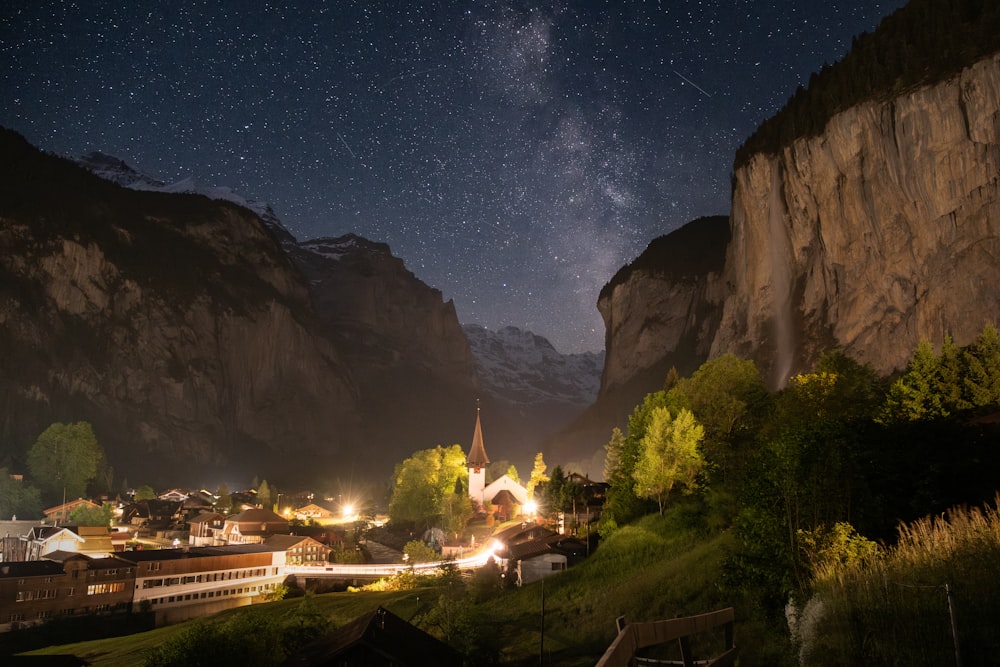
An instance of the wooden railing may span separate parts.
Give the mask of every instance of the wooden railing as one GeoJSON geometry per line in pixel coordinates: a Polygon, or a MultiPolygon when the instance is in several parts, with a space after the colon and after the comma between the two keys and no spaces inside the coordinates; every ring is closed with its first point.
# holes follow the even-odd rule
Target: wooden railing
{"type": "Polygon", "coordinates": [[[722,654],[707,661],[698,661],[698,665],[707,665],[711,667],[730,667],[735,663],[736,653],[733,634],[734,608],[726,608],[720,610],[695,616],[648,622],[629,623],[620,628],[619,634],[605,652],[596,667],[628,667],[632,664],[637,652],[644,648],[676,641],[680,644],[681,663],[686,667],[692,667],[696,664],[691,654],[689,637],[722,626],[724,630],[724,645],[722,654]]]}

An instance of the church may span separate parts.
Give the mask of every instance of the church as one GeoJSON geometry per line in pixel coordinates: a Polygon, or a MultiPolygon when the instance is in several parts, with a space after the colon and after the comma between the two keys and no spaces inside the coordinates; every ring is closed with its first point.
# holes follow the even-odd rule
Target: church
{"type": "Polygon", "coordinates": [[[494,514],[502,521],[508,520],[516,516],[529,500],[527,489],[506,474],[486,485],[486,468],[489,462],[485,449],[480,416],[480,409],[478,403],[474,433],[471,448],[467,458],[469,477],[469,495],[474,507],[479,510],[494,514]]]}

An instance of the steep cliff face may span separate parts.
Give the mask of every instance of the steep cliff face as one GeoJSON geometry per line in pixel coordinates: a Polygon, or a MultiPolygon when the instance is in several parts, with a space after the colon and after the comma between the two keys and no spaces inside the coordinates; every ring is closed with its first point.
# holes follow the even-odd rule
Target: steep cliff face
{"type": "Polygon", "coordinates": [[[342,462],[340,472],[354,473],[375,467],[390,475],[394,465],[418,449],[469,442],[478,392],[474,360],[451,300],[445,302],[440,291],[423,283],[406,268],[402,260],[392,255],[389,246],[350,234],[339,238],[308,240],[286,248],[307,281],[315,309],[323,323],[324,333],[337,345],[358,389],[362,438],[358,443],[358,455],[342,462]]]}
{"type": "Polygon", "coordinates": [[[654,240],[640,257],[619,271],[602,291],[598,303],[606,328],[606,361],[602,378],[601,396],[621,395],[621,400],[628,404],[648,392],[650,386],[661,385],[672,366],[683,374],[693,370],[708,356],[710,342],[718,324],[718,309],[711,304],[717,296],[712,292],[722,271],[729,231],[729,218],[718,216],[699,219],[666,236],[654,240]]]}
{"type": "Polygon", "coordinates": [[[621,269],[601,291],[597,306],[605,322],[606,355],[598,399],[568,428],[546,443],[545,451],[552,459],[571,463],[579,469],[599,478],[603,467],[603,445],[608,441],[613,427],[624,425],[629,414],[645,395],[662,387],[671,368],[675,366],[680,374],[688,374],[708,358],[710,343],[719,323],[718,290],[730,233],[728,217],[715,216],[698,219],[669,234],[654,240],[636,260],[621,269]]]}
{"type": "Polygon", "coordinates": [[[791,374],[811,368],[823,352],[836,348],[886,374],[903,367],[922,338],[939,345],[948,334],[960,345],[970,344],[986,323],[1000,320],[1000,144],[1000,55],[982,60],[944,83],[918,88],[887,101],[870,101],[834,116],[821,135],[797,140],[777,155],[753,154],[735,173],[728,234],[714,246],[697,243],[693,233],[706,223],[698,220],[659,241],[603,289],[598,305],[605,319],[607,359],[598,402],[561,438],[581,451],[601,445],[645,393],[658,389],[671,365],[687,373],[707,359],[729,353],[756,360],[772,389],[783,386],[791,374]],[[702,255],[710,259],[701,271],[677,271],[676,264],[702,255]]]}
{"type": "Polygon", "coordinates": [[[939,344],[949,333],[960,346],[971,342],[985,323],[1000,319],[1000,261],[1000,55],[977,63],[945,83],[918,89],[887,102],[870,102],[835,116],[821,136],[796,141],[777,156],[757,155],[734,174],[732,237],[721,282],[721,322],[710,348],[712,356],[730,352],[758,359],[773,387],[783,385],[789,374],[810,366],[822,351],[836,346],[884,374],[903,366],[921,337],[939,344]]]}
{"type": "Polygon", "coordinates": [[[352,357],[364,359],[365,365],[384,370],[407,358],[416,366],[435,372],[443,378],[467,385],[474,383],[474,361],[467,341],[463,333],[452,301],[445,302],[440,291],[418,280],[404,265],[402,260],[392,255],[388,246],[350,234],[339,238],[310,240],[300,243],[292,256],[308,280],[317,312],[328,326],[330,334],[352,351],[352,357]],[[393,350],[393,356],[386,358],[385,350],[393,350]]]}
{"type": "Polygon", "coordinates": [[[356,389],[334,346],[315,333],[318,325],[305,287],[293,266],[256,215],[232,205],[195,196],[132,192],[102,181],[66,161],[41,154],[11,132],[0,135],[4,160],[0,175],[0,406],[0,432],[15,460],[51,421],[91,420],[113,466],[132,479],[165,480],[199,478],[209,483],[221,475],[257,474],[263,467],[287,472],[298,456],[327,461],[358,434],[356,389]]]}

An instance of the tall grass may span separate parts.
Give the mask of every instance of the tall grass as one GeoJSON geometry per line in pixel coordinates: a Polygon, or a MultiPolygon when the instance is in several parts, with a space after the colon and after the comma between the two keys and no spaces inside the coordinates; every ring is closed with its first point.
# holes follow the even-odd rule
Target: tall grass
{"type": "Polygon", "coordinates": [[[801,664],[813,665],[1000,665],[1000,493],[992,506],[981,508],[955,508],[939,516],[929,517],[899,527],[897,543],[875,558],[852,564],[830,564],[817,573],[814,596],[792,617],[793,634],[799,640],[801,664]]]}

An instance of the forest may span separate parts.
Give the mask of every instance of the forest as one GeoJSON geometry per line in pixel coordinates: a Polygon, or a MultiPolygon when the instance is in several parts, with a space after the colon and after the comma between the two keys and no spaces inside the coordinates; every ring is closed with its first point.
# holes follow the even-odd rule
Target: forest
{"type": "Polygon", "coordinates": [[[819,135],[833,115],[868,101],[888,100],[916,87],[937,83],[955,75],[963,68],[1000,50],[1000,4],[992,0],[911,0],[908,4],[885,18],[873,33],[863,33],[855,38],[847,55],[835,64],[827,64],[811,76],[807,87],[799,86],[781,110],[763,122],[736,152],[734,167],[739,168],[756,153],[776,153],[797,139],[819,135]]]}

